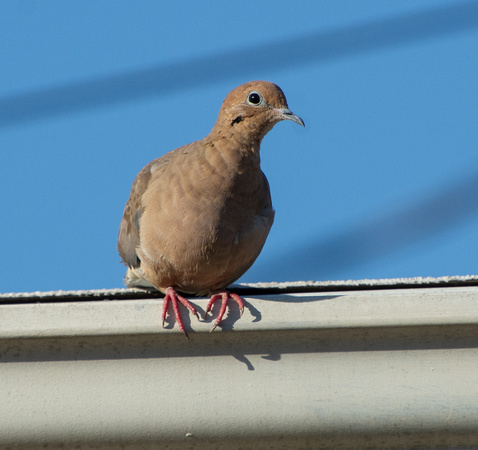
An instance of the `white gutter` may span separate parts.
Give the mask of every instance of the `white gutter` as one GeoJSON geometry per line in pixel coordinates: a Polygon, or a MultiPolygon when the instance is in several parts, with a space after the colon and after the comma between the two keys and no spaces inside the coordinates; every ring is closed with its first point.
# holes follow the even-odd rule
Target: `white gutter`
{"type": "MultiPolygon", "coordinates": [[[[161,301],[157,299],[77,301],[58,302],[68,294],[44,303],[28,303],[28,297],[0,296],[0,322],[0,412],[0,448],[125,448],[292,448],[429,447],[478,446],[478,286],[363,290],[246,295],[246,312],[241,320],[234,304],[224,324],[225,332],[208,333],[212,324],[191,320],[190,342],[175,328],[164,331],[160,325],[161,301]]],[[[191,299],[204,312],[207,299],[191,299]]],[[[45,301],[35,294],[30,301],[45,301]]],[[[115,299],[115,291],[102,297],[115,299]]]]}

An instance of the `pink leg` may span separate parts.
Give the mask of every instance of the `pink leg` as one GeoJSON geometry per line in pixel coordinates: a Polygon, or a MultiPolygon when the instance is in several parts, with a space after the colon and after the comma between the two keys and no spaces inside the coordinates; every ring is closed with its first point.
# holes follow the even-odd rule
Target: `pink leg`
{"type": "Polygon", "coordinates": [[[220,293],[212,295],[209,301],[206,309],[205,318],[212,308],[215,302],[221,298],[222,299],[219,313],[211,330],[211,332],[214,331],[217,326],[220,325],[226,310],[228,301],[231,298],[237,303],[240,311],[240,316],[242,316],[244,309],[244,304],[240,296],[234,293],[227,291],[223,291],[220,293]]]}
{"type": "Polygon", "coordinates": [[[172,286],[171,286],[166,289],[166,294],[163,301],[162,322],[163,329],[167,312],[170,302],[172,305],[176,321],[180,330],[184,333],[187,338],[190,339],[185,329],[180,313],[178,303],[179,302],[181,303],[189,309],[191,313],[195,315],[199,319],[198,313],[192,304],[186,299],[178,294],[172,286]]]}

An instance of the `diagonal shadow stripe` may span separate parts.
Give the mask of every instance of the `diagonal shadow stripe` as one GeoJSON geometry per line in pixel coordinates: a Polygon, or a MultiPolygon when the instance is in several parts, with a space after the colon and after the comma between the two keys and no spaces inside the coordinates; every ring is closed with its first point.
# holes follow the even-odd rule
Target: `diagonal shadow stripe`
{"type": "Polygon", "coordinates": [[[274,71],[320,61],[324,62],[348,56],[423,40],[447,34],[467,31],[478,28],[478,1],[468,1],[453,5],[371,22],[328,32],[320,32],[297,38],[204,57],[173,64],[159,65],[146,69],[44,89],[6,97],[0,100],[0,127],[7,126],[74,112],[152,96],[159,96],[207,85],[230,78],[253,76],[262,70],[274,71]]]}
{"type": "Polygon", "coordinates": [[[288,280],[329,279],[348,268],[358,266],[432,236],[455,226],[478,213],[478,173],[439,190],[433,195],[407,207],[395,210],[365,222],[353,224],[348,230],[315,242],[310,242],[271,260],[266,261],[254,270],[254,278],[262,281],[272,279],[277,281],[288,280]]]}

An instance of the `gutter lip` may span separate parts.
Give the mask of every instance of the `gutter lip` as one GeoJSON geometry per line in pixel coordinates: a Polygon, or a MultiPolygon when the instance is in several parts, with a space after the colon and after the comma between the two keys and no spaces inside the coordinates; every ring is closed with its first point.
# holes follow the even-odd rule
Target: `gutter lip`
{"type": "MultiPolygon", "coordinates": [[[[478,275],[468,275],[464,276],[424,277],[379,279],[317,281],[298,281],[276,282],[243,283],[233,284],[228,288],[240,295],[268,295],[292,293],[332,292],[343,291],[406,289],[449,287],[465,287],[478,286],[478,275]]],[[[164,294],[154,289],[122,288],[113,288],[112,289],[68,290],[0,293],[0,305],[11,304],[73,302],[115,300],[133,300],[157,298],[163,299],[164,294]]],[[[191,298],[195,297],[187,295],[191,298]]]]}
{"type": "MultiPolygon", "coordinates": [[[[213,309],[213,315],[204,320],[199,321],[188,315],[184,315],[186,329],[194,334],[210,335],[213,341],[219,333],[233,331],[237,333],[311,330],[322,331],[326,330],[407,328],[411,329],[434,326],[447,327],[478,327],[478,286],[455,286],[432,288],[365,290],[334,292],[287,293],[243,296],[246,309],[242,319],[236,304],[232,303],[224,320],[218,330],[210,334],[217,308],[213,309]]],[[[7,339],[55,337],[156,335],[165,339],[170,335],[184,339],[169,312],[167,318],[167,326],[164,330],[161,325],[162,298],[149,296],[148,298],[138,299],[129,298],[87,301],[55,301],[0,304],[0,340],[7,339]]],[[[208,299],[192,299],[200,315],[204,315],[208,299]]]]}

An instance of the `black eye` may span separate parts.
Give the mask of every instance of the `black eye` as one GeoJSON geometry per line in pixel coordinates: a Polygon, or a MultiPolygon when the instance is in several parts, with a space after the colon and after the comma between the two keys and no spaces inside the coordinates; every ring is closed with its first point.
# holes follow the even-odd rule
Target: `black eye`
{"type": "Polygon", "coordinates": [[[248,96],[247,100],[249,104],[254,105],[258,105],[262,103],[263,101],[262,96],[257,92],[251,92],[248,96]]]}

